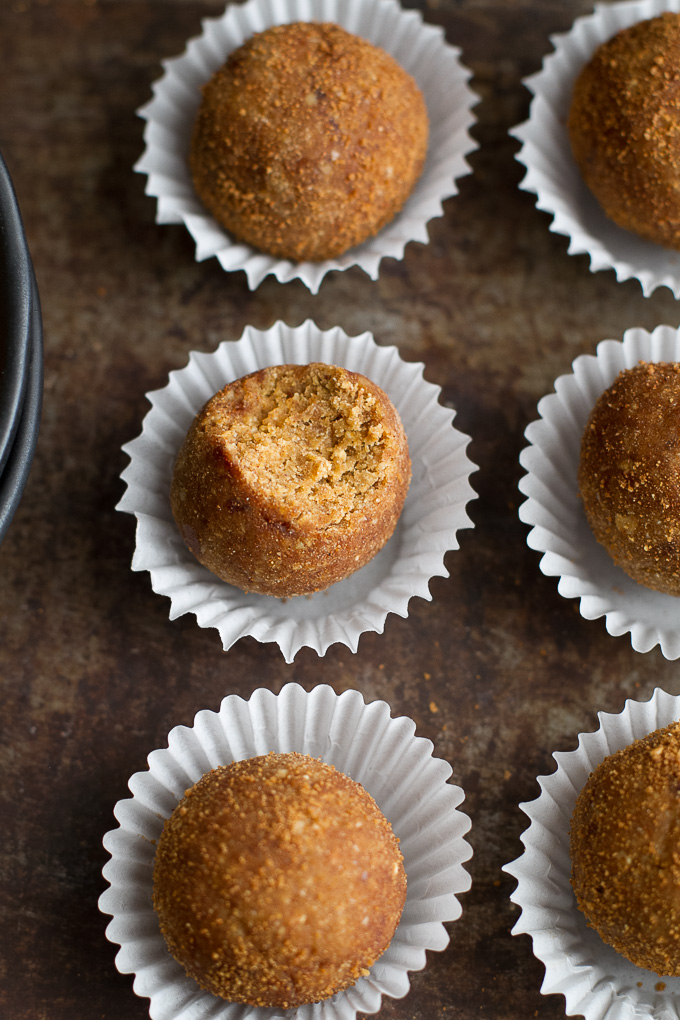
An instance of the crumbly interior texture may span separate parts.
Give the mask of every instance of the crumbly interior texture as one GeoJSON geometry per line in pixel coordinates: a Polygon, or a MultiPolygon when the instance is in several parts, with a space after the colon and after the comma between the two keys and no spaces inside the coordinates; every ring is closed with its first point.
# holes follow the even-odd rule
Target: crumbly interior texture
{"type": "Polygon", "coordinates": [[[592,773],[577,800],[571,824],[572,883],[580,909],[605,942],[635,964],[663,976],[680,976],[680,723],[674,723],[607,757],[592,773]]]}
{"type": "Polygon", "coordinates": [[[392,535],[410,483],[410,462],[405,432],[395,408],[382,390],[363,375],[320,363],[269,367],[231,383],[211,399],[194,420],[175,464],[170,503],[183,538],[196,557],[219,577],[247,591],[282,596],[305,594],[325,588],[367,563],[392,535]]]}
{"type": "Polygon", "coordinates": [[[153,901],[170,952],[204,989],[231,1001],[287,1009],[326,998],[356,982],[386,949],[399,922],[406,894],[406,877],[398,842],[389,823],[365,789],[329,765],[303,754],[269,754],[214,769],[189,790],[166,822],[156,850],[153,901]]]}
{"type": "Polygon", "coordinates": [[[275,26],[257,34],[236,50],[205,86],[191,142],[190,166],[197,194],[213,216],[237,238],[275,256],[295,261],[332,259],[378,232],[401,208],[424,166],[428,137],[428,120],[424,98],[413,79],[389,54],[334,24],[309,22],[275,26]]]}
{"type": "Polygon", "coordinates": [[[591,414],[582,438],[579,472],[579,487],[587,518],[596,538],[608,551],[616,563],[634,579],[647,587],[673,595],[680,595],[680,363],[642,363],[620,373],[612,386],[600,396],[591,414]]]}
{"type": "Polygon", "coordinates": [[[569,118],[569,130],[573,154],[587,184],[609,217],[622,227],[666,247],[680,248],[680,191],[677,184],[680,171],[680,14],[666,12],[661,15],[625,28],[599,48],[576,80],[569,118]]]}

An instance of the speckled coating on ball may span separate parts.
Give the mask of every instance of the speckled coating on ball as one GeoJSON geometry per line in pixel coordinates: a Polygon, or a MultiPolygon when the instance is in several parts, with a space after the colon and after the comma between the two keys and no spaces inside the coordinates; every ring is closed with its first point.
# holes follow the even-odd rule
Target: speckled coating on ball
{"type": "Polygon", "coordinates": [[[581,910],[606,943],[635,964],[663,976],[680,976],[680,723],[675,723],[652,733],[604,759],[593,772],[578,797],[571,821],[572,884],[581,910]]]}
{"type": "Polygon", "coordinates": [[[586,516],[596,538],[625,572],[643,586],[676,596],[680,594],[680,364],[673,362],[640,364],[619,374],[613,384],[599,398],[592,411],[582,437],[578,482],[586,516]]]}
{"type": "Polygon", "coordinates": [[[398,925],[406,895],[406,877],[398,842],[387,820],[364,788],[326,763],[299,753],[270,754],[225,765],[206,774],[184,797],[164,825],[155,857],[153,901],[169,951],[202,988],[230,1001],[287,1009],[324,999],[354,984],[386,949],[398,925]]]}
{"type": "Polygon", "coordinates": [[[665,247],[680,248],[680,22],[680,13],[665,12],[660,15],[625,28],[599,47],[576,81],[568,122],[572,151],[586,183],[610,218],[620,226],[665,247]]]}
{"type": "Polygon", "coordinates": [[[300,22],[268,28],[239,47],[205,85],[191,143],[190,166],[197,194],[208,210],[234,237],[272,255],[297,262],[329,260],[374,235],[400,211],[423,168],[428,143],[428,119],[424,99],[413,78],[385,51],[331,23],[300,22]]]}

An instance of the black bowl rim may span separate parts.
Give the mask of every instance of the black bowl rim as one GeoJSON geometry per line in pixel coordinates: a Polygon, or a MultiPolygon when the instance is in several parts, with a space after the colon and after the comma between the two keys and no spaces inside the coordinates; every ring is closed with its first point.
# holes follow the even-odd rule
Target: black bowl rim
{"type": "Polygon", "coordinates": [[[41,311],[38,291],[34,276],[31,269],[32,295],[29,327],[30,333],[30,360],[25,398],[14,441],[8,455],[3,473],[0,477],[0,543],[3,538],[18,506],[33,462],[39,431],[43,391],[43,352],[41,311]]]}
{"type": "Polygon", "coordinates": [[[18,203],[10,175],[3,158],[0,153],[0,269],[4,269],[0,283],[0,299],[3,303],[7,346],[4,370],[0,371],[0,472],[3,472],[18,430],[26,390],[31,352],[31,304],[34,286],[31,262],[18,203]]]}

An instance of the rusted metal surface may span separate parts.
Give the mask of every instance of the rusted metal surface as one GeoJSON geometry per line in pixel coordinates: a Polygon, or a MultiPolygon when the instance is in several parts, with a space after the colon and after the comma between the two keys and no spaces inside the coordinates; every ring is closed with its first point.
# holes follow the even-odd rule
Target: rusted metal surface
{"type": "Polygon", "coordinates": [[[176,723],[190,724],[197,710],[218,707],[223,696],[297,681],[308,689],[320,682],[388,701],[394,714],[406,714],[451,764],[472,821],[472,885],[447,951],[431,954],[403,1001],[384,1000],[383,1020],[562,1018],[564,999],[539,993],[543,972],[527,938],[509,935],[518,912],[508,899],[515,883],[500,868],[519,854],[526,820],[517,805],[538,795],[536,776],[553,770],[552,751],[573,749],[578,731],[596,728],[598,710],[619,711],[626,697],[648,697],[655,686],[680,694],[679,668],[659,653],[636,654],[627,637],[610,638],[602,621],[587,622],[540,569],[518,517],[519,454],[537,403],[577,355],[632,326],[679,325],[680,306],[664,288],[646,300],[635,282],[618,284],[610,272],[590,274],[585,256],[568,257],[566,240],[549,232],[549,220],[517,186],[522,174],[507,129],[527,116],[529,95],[521,83],[550,49],[549,36],[591,9],[584,0],[432,0],[416,4],[461,50],[480,97],[472,171],[430,227],[430,245],[410,244],[403,262],[385,261],[377,283],[356,270],[330,275],[314,297],[298,281],[282,286],[270,277],[252,294],[242,273],[225,274],[214,259],[198,265],[185,229],[154,224],[154,202],[131,167],[141,153],[143,125],[133,111],[147,100],[162,58],[175,54],[222,5],[182,0],[10,0],[0,5],[0,145],[15,182],[42,297],[45,340],[45,392],[42,432],[25,496],[0,551],[0,1015],[17,1020],[148,1017],[147,1001],[134,996],[131,977],[118,975],[96,900],[104,888],[102,835],[113,826],[112,805],[127,794],[127,780],[176,723]],[[139,433],[147,391],[164,385],[168,371],[185,365],[190,349],[211,350],[221,339],[238,337],[245,325],[298,324],[310,316],[323,328],[338,324],[351,334],[370,329],[381,344],[397,344],[406,359],[424,361],[426,379],[440,385],[480,469],[471,479],[479,497],[469,508],[475,529],[460,532],[460,548],[445,558],[450,577],[431,582],[432,602],[414,599],[407,620],[389,616],[384,635],[365,634],[356,654],[336,645],[321,659],[307,648],[288,666],[275,646],[244,639],[224,654],[215,631],[198,629],[192,616],[169,622],[167,600],[151,592],[148,575],[130,572],[135,522],[113,509],[123,491],[121,445],[139,433]]]}

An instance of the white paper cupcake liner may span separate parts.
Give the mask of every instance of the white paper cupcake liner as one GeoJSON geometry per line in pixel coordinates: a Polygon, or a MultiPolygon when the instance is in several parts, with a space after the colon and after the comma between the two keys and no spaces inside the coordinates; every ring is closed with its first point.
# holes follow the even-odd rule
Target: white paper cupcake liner
{"type": "Polygon", "coordinates": [[[443,922],[456,920],[462,912],[457,897],[471,886],[463,864],[473,853],[464,837],[471,824],[459,807],[464,798],[463,790],[446,782],[452,771],[448,763],[432,756],[433,744],[415,735],[415,724],[406,717],[391,718],[388,704],[379,700],[366,705],[357,690],[336,695],[330,686],[319,685],[309,693],[296,684],[287,684],[278,696],[258,688],[248,702],[234,695],[224,698],[218,713],[205,710],[196,715],[193,727],[177,726],[169,733],[168,748],[153,751],[148,757],[148,771],[136,773],[128,782],[133,798],[119,801],[113,812],[120,826],[104,835],[104,846],[111,856],[102,873],[111,886],[98,900],[101,911],[114,916],[107,928],[107,938],[121,946],[115,961],[119,972],[135,974],[134,992],[150,998],[150,1016],[156,1020],[323,1020],[353,1020],[357,1012],[372,1013],[379,1010],[382,996],[403,997],[409,989],[409,971],[423,969],[427,950],[443,950],[450,940],[443,922]],[[153,863],[156,843],[165,821],[185,792],[205,773],[218,765],[270,752],[298,751],[323,760],[360,783],[371,794],[399,837],[407,875],[407,897],[401,921],[387,950],[358,984],[326,1001],[285,1012],[229,1003],[201,990],[168,953],[151,902],[153,863]]]}
{"type": "Polygon", "coordinates": [[[578,492],[577,477],[582,434],[591,410],[600,394],[611,385],[619,372],[640,362],[680,361],[680,330],[660,325],[651,334],[639,327],[625,332],[623,341],[605,340],[598,345],[596,355],[581,355],[572,364],[573,373],[557,378],[554,393],[543,398],[538,405],[539,419],[528,426],[524,433],[530,445],[521,452],[520,461],[527,473],[520,479],[519,488],[528,498],[519,508],[520,519],[533,527],[526,540],[530,547],[544,553],[539,566],[544,575],[559,577],[558,591],[567,598],[579,598],[581,616],[591,620],[604,616],[608,632],[615,636],[630,633],[633,649],[645,653],[657,645],[668,660],[680,658],[680,598],[653,591],[630,579],[595,539],[587,521],[578,492]]]}
{"type": "Polygon", "coordinates": [[[546,57],[541,71],[523,82],[533,94],[529,119],[509,132],[523,144],[516,158],[528,169],[520,188],[537,195],[537,207],[554,216],[550,229],[569,238],[569,254],[589,254],[591,272],[613,268],[618,281],[637,278],[645,296],[650,296],[656,288],[667,285],[676,297],[680,297],[680,253],[641,239],[610,221],[585,184],[572,156],[566,124],[575,80],[598,46],[616,34],[620,29],[667,11],[680,11],[680,0],[625,0],[614,4],[596,4],[594,14],[577,19],[568,33],[551,36],[554,52],[546,57]]]}
{"type": "Polygon", "coordinates": [[[620,714],[598,713],[600,728],[594,732],[580,734],[577,750],[552,754],[558,766],[553,774],[537,778],[542,792],[535,801],[519,805],[532,823],[521,837],[526,851],[503,870],[517,879],[517,887],[511,898],[522,910],[512,934],[531,934],[535,954],[546,967],[541,993],[560,993],[566,997],[566,1015],[582,1015],[588,1020],[678,1020],[680,1016],[680,978],[660,977],[631,963],[606,944],[588,924],[578,907],[570,882],[569,828],[575,801],[591,772],[605,757],[649,733],[680,718],[680,698],[656,689],[649,702],[627,701],[620,714]]]}
{"type": "Polygon", "coordinates": [[[216,256],[225,271],[244,270],[252,291],[271,273],[282,283],[298,278],[315,294],[326,272],[359,266],[373,279],[377,279],[380,261],[386,256],[401,259],[408,241],[428,242],[427,221],[442,214],[442,200],[457,193],[456,180],[470,171],[465,157],[477,147],[467,131],[474,120],[470,109],[479,99],[467,85],[471,73],[460,63],[458,49],[447,44],[441,27],[424,24],[420,12],[402,10],[396,0],[250,0],[242,5],[230,4],[221,17],[202,21],[203,33],[190,41],[182,55],[163,62],[164,74],[153,86],[154,98],[137,112],[147,121],[144,135],[145,150],[134,169],[148,175],[146,193],[157,198],[157,223],[184,223],[195,241],[197,261],[216,256]],[[415,78],[425,97],[430,123],[430,141],[424,171],[400,214],[376,236],[335,259],[317,263],[279,260],[235,240],[208,214],[196,196],[187,163],[191,133],[200,100],[200,88],[224,62],[228,54],[254,34],[271,26],[296,21],[332,21],[387,51],[415,78]]]}
{"type": "Polygon", "coordinates": [[[121,476],[128,487],[117,508],[137,517],[136,547],[131,569],[150,571],[153,590],[171,598],[170,619],[192,611],[201,627],[217,627],[225,650],[243,635],[278,643],[287,662],[305,645],[323,655],[330,644],[339,641],[355,651],[362,632],[383,630],[388,612],[407,617],[409,600],[415,595],[430,600],[429,581],[432,576],[449,576],[443,562],[446,551],[458,548],[457,529],[473,526],[464,508],[475,495],[468,478],[476,468],[465,454],[469,438],[452,427],[454,412],[438,403],[440,388],[423,380],[423,364],[402,362],[396,347],[379,347],[368,332],[351,338],[338,327],[322,332],[309,320],[295,329],[280,322],[264,333],[248,326],[239,342],[223,342],[214,353],[192,353],[186,368],[172,372],[166,388],[146,394],[152,406],[144,420],[141,436],[122,447],[131,460],[121,476]],[[364,568],[321,593],[284,600],[242,591],[222,581],[198,563],[186,547],[172,517],[169,496],[174,460],[192,419],[210,397],[230,381],[269,365],[317,361],[337,365],[363,374],[383,388],[397,408],[406,431],[412,463],[412,482],[395,532],[384,548],[364,568]]]}

